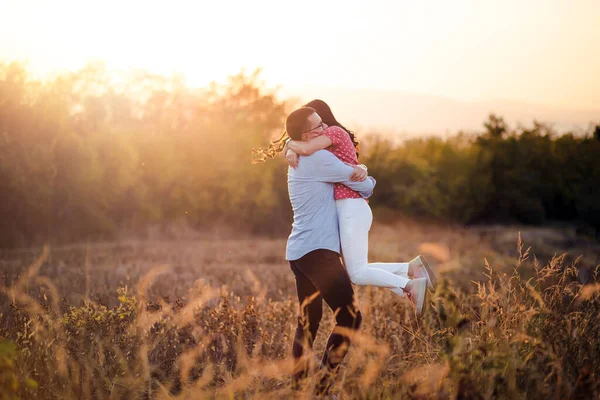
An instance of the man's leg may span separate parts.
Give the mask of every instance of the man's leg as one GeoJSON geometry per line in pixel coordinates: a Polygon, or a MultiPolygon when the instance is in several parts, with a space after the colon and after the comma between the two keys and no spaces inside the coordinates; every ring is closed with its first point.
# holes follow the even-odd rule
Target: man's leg
{"type": "MultiPolygon", "coordinates": [[[[315,250],[295,262],[295,264],[320,292],[322,297],[335,314],[336,325],[328,340],[322,361],[322,366],[329,375],[335,372],[345,357],[350,344],[350,334],[359,328],[362,320],[362,316],[356,304],[351,283],[347,273],[343,266],[337,253],[327,250],[315,250]]],[[[330,382],[328,379],[323,381],[320,390],[326,391],[330,382]]]]}
{"type": "Polygon", "coordinates": [[[299,310],[298,321],[292,351],[295,362],[293,377],[293,385],[296,389],[299,383],[308,373],[309,360],[303,357],[306,349],[311,349],[317,332],[322,315],[322,297],[317,288],[313,285],[311,281],[296,265],[297,261],[290,261],[290,266],[296,278],[296,284],[299,303],[299,310]]]}

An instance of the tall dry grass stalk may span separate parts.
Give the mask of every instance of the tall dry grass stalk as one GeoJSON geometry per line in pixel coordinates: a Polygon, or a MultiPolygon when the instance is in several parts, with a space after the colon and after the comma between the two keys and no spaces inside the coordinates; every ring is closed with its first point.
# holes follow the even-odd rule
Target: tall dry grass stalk
{"type": "MultiPolygon", "coordinates": [[[[11,284],[2,285],[0,348],[0,398],[79,399],[108,399],[297,398],[314,398],[313,390],[320,377],[317,371],[308,378],[300,391],[293,392],[290,377],[294,365],[289,356],[298,306],[289,289],[290,282],[273,275],[260,275],[240,267],[221,282],[221,286],[209,284],[206,279],[196,280],[182,299],[174,300],[155,296],[152,290],[174,274],[185,274],[177,265],[157,267],[142,275],[132,292],[126,284],[113,295],[119,301],[112,308],[93,299],[94,282],[90,277],[90,257],[80,306],[69,305],[62,300],[53,282],[62,278],[38,275],[52,252],[46,246],[38,258],[11,284]],[[252,294],[241,299],[227,288],[241,278],[252,294]],[[289,295],[272,296],[278,291],[289,295]]],[[[443,277],[423,319],[416,320],[410,308],[385,289],[357,288],[358,299],[365,316],[363,328],[353,338],[353,343],[332,390],[342,398],[472,399],[521,398],[598,398],[600,365],[600,284],[582,286],[577,280],[578,260],[568,264],[564,255],[558,255],[542,266],[518,236],[517,257],[512,273],[498,272],[487,259],[481,262],[485,280],[471,282],[472,289],[443,277]],[[532,270],[533,278],[521,277],[532,270]]],[[[314,357],[322,352],[328,328],[333,325],[332,313],[326,314],[309,363],[315,368],[314,357]]],[[[448,248],[429,243],[423,247],[438,255],[440,263],[450,263],[448,248]]],[[[219,277],[224,264],[216,261],[204,269],[219,277]]],[[[599,271],[596,267],[593,278],[597,283],[599,271]]]]}

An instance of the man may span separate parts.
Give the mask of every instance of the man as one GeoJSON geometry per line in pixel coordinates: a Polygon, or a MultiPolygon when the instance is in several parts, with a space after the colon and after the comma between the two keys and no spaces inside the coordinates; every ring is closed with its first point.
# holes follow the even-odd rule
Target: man
{"type": "MultiPolygon", "coordinates": [[[[326,302],[335,314],[336,326],[329,337],[321,363],[325,376],[319,387],[320,392],[326,392],[331,382],[330,378],[341,363],[350,344],[350,336],[361,324],[362,316],[356,304],[350,279],[340,260],[340,243],[333,183],[340,182],[367,198],[371,196],[376,181],[371,176],[362,181],[351,181],[351,176],[362,178],[367,174],[359,167],[354,168],[345,164],[327,150],[320,150],[309,156],[303,157],[297,168],[290,168],[288,172],[288,190],[294,214],[294,220],[286,251],[286,257],[295,276],[300,309],[292,352],[296,362],[293,378],[295,388],[308,371],[307,362],[302,359],[306,347],[311,348],[322,316],[322,300],[326,302]]],[[[307,140],[320,134],[323,125],[319,116],[311,108],[300,108],[287,116],[286,127],[289,136],[295,139],[307,140]]]]}

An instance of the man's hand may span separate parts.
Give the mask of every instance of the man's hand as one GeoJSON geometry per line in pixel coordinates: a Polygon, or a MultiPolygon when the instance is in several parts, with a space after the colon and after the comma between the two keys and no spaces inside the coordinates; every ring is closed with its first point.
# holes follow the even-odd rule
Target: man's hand
{"type": "Polygon", "coordinates": [[[366,170],[362,167],[359,165],[355,166],[354,165],[354,170],[351,176],[350,177],[350,181],[353,182],[361,182],[365,180],[367,178],[368,174],[366,170]]]}
{"type": "Polygon", "coordinates": [[[285,156],[287,162],[290,167],[295,168],[298,166],[299,159],[299,156],[295,152],[290,149],[288,149],[285,156]]]}

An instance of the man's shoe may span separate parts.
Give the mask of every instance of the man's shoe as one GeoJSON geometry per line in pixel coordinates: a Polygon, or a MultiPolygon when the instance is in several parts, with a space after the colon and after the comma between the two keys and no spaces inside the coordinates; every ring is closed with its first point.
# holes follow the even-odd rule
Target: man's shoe
{"type": "Polygon", "coordinates": [[[416,278],[418,279],[413,279],[406,285],[405,289],[411,301],[415,306],[417,318],[422,316],[427,295],[427,278],[416,278]]]}
{"type": "Polygon", "coordinates": [[[423,256],[419,255],[409,262],[413,272],[413,277],[416,279],[421,278],[425,278],[427,281],[427,287],[433,291],[435,291],[437,284],[437,280],[432,270],[427,262],[423,256]]]}

